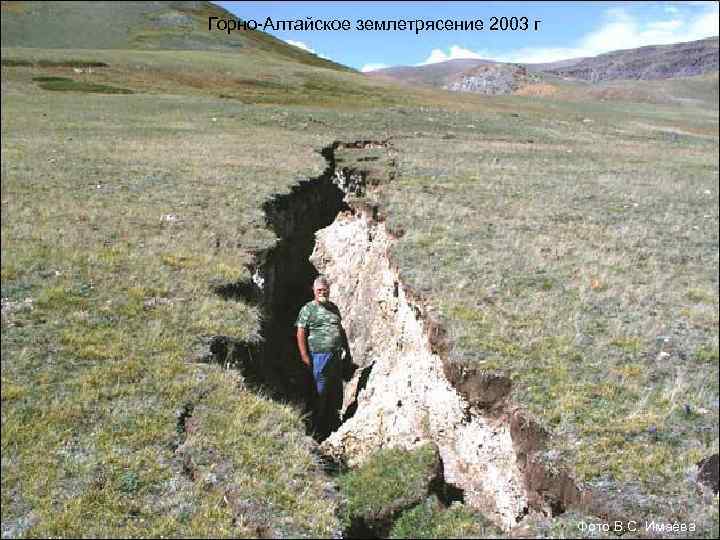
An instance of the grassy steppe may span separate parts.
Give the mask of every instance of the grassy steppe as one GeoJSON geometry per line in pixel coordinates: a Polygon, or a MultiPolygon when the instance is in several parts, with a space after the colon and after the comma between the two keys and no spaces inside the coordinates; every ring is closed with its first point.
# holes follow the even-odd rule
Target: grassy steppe
{"type": "Polygon", "coordinates": [[[2,343],[3,525],[21,516],[36,526],[28,533],[37,536],[255,535],[253,519],[260,517],[288,535],[328,535],[334,526],[333,505],[323,502],[324,481],[309,451],[298,412],[243,391],[231,374],[206,366],[186,363],[201,336],[221,334],[256,339],[258,316],[255,307],[215,297],[212,286],[247,278],[248,251],[270,245],[273,236],[264,226],[260,205],[274,192],[285,191],[298,174],[317,175],[325,163],[312,149],[322,138],[309,136],[299,145],[291,131],[274,129],[272,114],[225,101],[177,95],[107,95],[42,91],[33,83],[15,80],[14,68],[3,68],[2,269],[3,322],[2,343]],[[183,463],[172,451],[179,441],[178,416],[188,402],[196,405],[192,415],[202,428],[188,435],[189,455],[200,475],[216,475],[209,484],[191,482],[182,475],[183,463]],[[250,500],[259,509],[240,519],[215,486],[237,485],[238,500],[250,500]]]}
{"type": "MultiPolygon", "coordinates": [[[[439,307],[454,343],[453,358],[507,370],[515,380],[514,396],[557,435],[550,450],[572,464],[581,480],[610,489],[637,489],[640,511],[708,518],[684,476],[699,458],[718,450],[718,118],[717,107],[558,100],[523,97],[490,98],[387,87],[352,74],[293,64],[251,52],[241,55],[201,52],[3,50],[3,57],[36,62],[34,66],[2,67],[2,529],[33,536],[188,536],[329,535],[338,528],[336,496],[316,463],[297,411],[248,391],[238,378],[216,366],[190,363],[201,337],[219,334],[258,340],[258,313],[253,306],[214,295],[216,285],[250,279],[245,267],[253,251],[273,243],[259,206],[274,193],[286,191],[299,175],[318,175],[325,163],[313,150],[334,140],[392,136],[399,153],[399,177],[376,194],[393,227],[406,231],[394,250],[406,280],[439,307]],[[133,90],[132,95],[43,90],[32,77],[63,77],[133,90]],[[39,60],[81,59],[108,63],[88,74],[60,65],[38,65],[39,60]],[[184,432],[178,422],[191,405],[192,421],[184,432]]],[[[396,533],[439,512],[432,499],[397,526],[396,533]]],[[[701,523],[709,536],[718,513],[701,523]]],[[[450,535],[470,530],[464,517],[450,535]]]]}

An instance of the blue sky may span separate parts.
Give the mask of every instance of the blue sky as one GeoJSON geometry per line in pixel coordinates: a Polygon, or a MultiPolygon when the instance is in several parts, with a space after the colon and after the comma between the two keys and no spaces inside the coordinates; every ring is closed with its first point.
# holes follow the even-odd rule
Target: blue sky
{"type": "Polygon", "coordinates": [[[367,71],[373,68],[400,65],[418,65],[458,58],[482,58],[513,62],[544,62],[582,56],[591,56],[618,49],[693,40],[718,34],[718,4],[714,2],[409,2],[242,2],[220,1],[215,2],[239,17],[263,22],[268,16],[276,20],[301,19],[349,19],[354,29],[356,19],[392,20],[397,19],[483,19],[487,27],[492,16],[516,16],[542,20],[539,31],[515,32],[507,31],[423,32],[418,35],[413,31],[378,32],[350,31],[279,31],[270,33],[292,44],[351,67],[367,71]]]}

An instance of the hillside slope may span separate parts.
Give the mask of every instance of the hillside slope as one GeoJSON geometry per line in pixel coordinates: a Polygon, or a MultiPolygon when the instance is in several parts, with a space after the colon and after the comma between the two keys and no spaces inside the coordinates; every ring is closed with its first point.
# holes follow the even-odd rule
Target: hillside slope
{"type": "Polygon", "coordinates": [[[615,51],[590,58],[586,58],[568,67],[552,68],[544,71],[562,76],[588,80],[593,82],[606,80],[633,79],[649,80],[696,76],[719,70],[718,36],[705,39],[677,44],[648,46],[639,48],[615,51]]]}
{"type": "Polygon", "coordinates": [[[64,49],[165,49],[234,51],[259,50],[303,64],[336,69],[350,69],[288,44],[263,32],[255,31],[236,31],[229,35],[224,32],[208,30],[208,17],[212,16],[234,20],[234,15],[212,3],[199,1],[117,2],[2,2],[2,47],[64,49]]]}

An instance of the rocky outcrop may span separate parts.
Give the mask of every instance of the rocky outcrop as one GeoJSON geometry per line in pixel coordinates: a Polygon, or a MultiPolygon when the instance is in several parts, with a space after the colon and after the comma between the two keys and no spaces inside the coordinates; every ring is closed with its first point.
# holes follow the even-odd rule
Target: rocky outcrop
{"type": "Polygon", "coordinates": [[[526,68],[521,65],[494,63],[482,65],[461,73],[443,87],[449,91],[469,92],[490,95],[508,95],[525,86],[540,80],[537,75],[529,74],[526,68]]]}
{"type": "Polygon", "coordinates": [[[318,232],[311,263],[331,280],[331,296],[342,312],[354,362],[359,368],[345,390],[343,426],[322,443],[323,452],[352,466],[363,463],[373,452],[386,447],[412,448],[430,442],[438,446],[443,465],[445,482],[463,491],[465,503],[480,509],[503,528],[512,528],[530,511],[551,515],[580,500],[580,493],[570,477],[561,472],[552,472],[543,461],[544,432],[508,400],[510,381],[501,374],[479,372],[471,366],[454,364],[444,357],[444,335],[430,308],[401,282],[398,271],[389,258],[389,250],[395,239],[371,207],[350,204],[351,210],[340,213],[334,223],[318,232]]]}

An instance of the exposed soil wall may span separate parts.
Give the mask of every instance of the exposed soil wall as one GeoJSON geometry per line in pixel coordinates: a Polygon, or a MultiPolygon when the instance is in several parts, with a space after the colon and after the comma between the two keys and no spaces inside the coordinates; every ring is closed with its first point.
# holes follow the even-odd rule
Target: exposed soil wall
{"type": "MultiPolygon", "coordinates": [[[[374,451],[387,446],[412,448],[432,440],[439,448],[446,482],[462,491],[466,503],[481,510],[505,529],[514,526],[528,513],[535,511],[550,515],[564,511],[565,507],[580,501],[580,493],[571,478],[563,472],[551,472],[543,461],[543,444],[546,434],[509,401],[510,380],[496,373],[478,371],[471,365],[452,363],[445,357],[446,345],[444,331],[425,302],[402,282],[389,254],[390,247],[396,239],[378,217],[377,209],[354,203],[349,199],[351,208],[340,214],[330,226],[318,232],[311,260],[314,266],[331,280],[331,297],[342,312],[354,362],[359,368],[345,390],[344,425],[321,444],[322,451],[351,465],[362,463],[374,451]]],[[[364,177],[356,171],[335,172],[342,184],[358,192],[357,179],[364,177]]]]}

